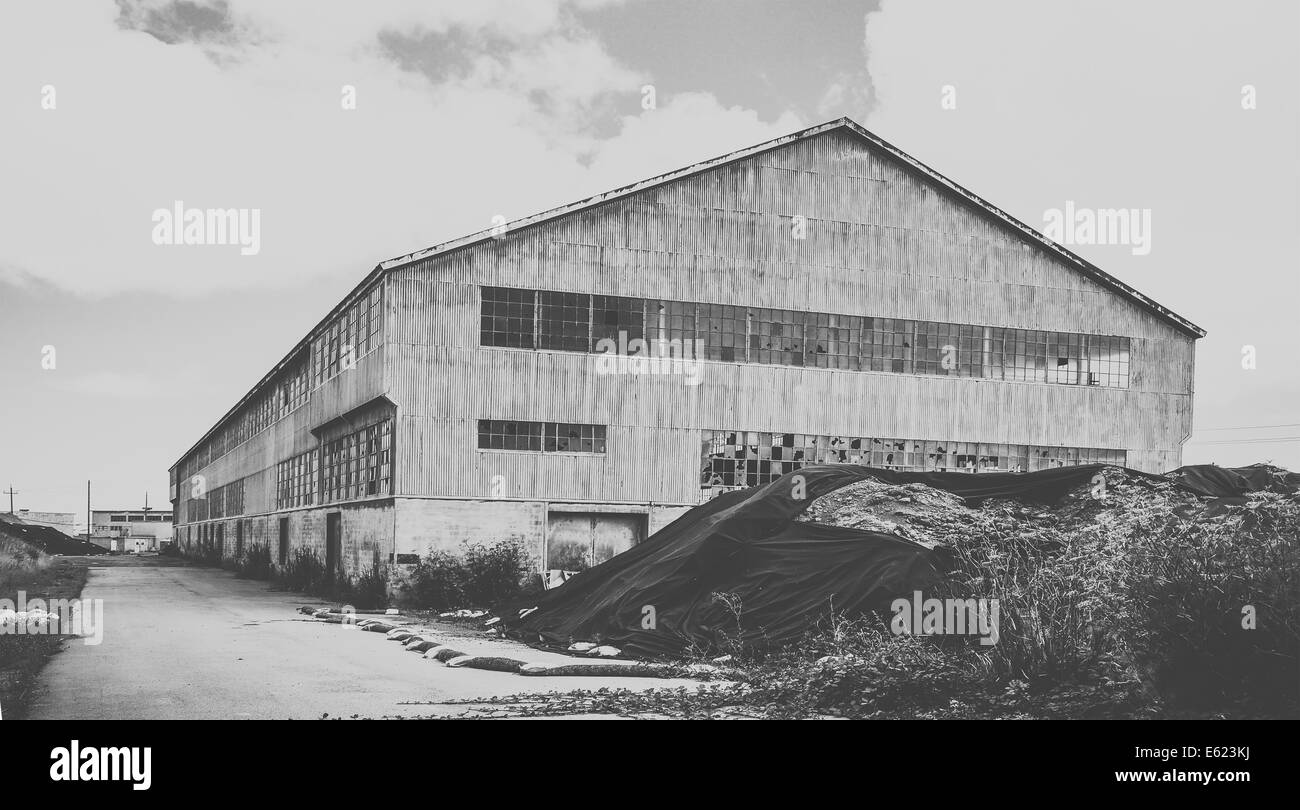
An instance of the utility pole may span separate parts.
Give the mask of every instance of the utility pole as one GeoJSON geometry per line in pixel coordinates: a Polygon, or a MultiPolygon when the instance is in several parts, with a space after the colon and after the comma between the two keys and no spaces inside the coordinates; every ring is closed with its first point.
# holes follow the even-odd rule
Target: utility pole
{"type": "Polygon", "coordinates": [[[13,496],[19,492],[14,490],[11,483],[9,490],[3,491],[9,495],[10,503],[9,513],[12,515],[14,514],[14,509],[13,496]]]}
{"type": "Polygon", "coordinates": [[[91,482],[88,478],[87,485],[87,499],[86,506],[87,528],[87,541],[90,542],[93,531],[93,525],[91,521],[91,482]]]}

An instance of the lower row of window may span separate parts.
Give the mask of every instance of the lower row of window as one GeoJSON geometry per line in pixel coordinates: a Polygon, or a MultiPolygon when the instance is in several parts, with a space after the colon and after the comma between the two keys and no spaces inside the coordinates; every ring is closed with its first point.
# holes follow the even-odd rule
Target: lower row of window
{"type": "Polygon", "coordinates": [[[1059,467],[1098,463],[1126,466],[1127,451],[1114,449],[971,442],[739,431],[706,431],[702,451],[701,488],[760,486],[809,464],[843,463],[908,471],[1027,472],[1059,467]]]}
{"type": "MultiPolygon", "coordinates": [[[[809,464],[846,463],[909,471],[1022,472],[1092,463],[1126,465],[1127,451],[1115,449],[806,434],[715,430],[704,432],[701,481],[702,488],[758,486],[809,464]]],[[[607,427],[603,425],[484,419],[477,422],[478,449],[550,453],[606,454],[607,427]]]]}

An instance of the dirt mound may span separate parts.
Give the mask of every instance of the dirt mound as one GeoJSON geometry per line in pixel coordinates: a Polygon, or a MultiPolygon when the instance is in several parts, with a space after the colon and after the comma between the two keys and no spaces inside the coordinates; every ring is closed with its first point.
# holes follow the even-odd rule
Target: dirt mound
{"type": "MultiPolygon", "coordinates": [[[[1209,497],[1190,490],[1179,477],[1157,477],[1118,467],[1100,468],[1092,477],[1065,490],[1056,500],[1047,503],[1036,497],[999,497],[971,499],[919,482],[901,484],[869,477],[815,499],[797,521],[886,533],[929,545],[954,544],[976,532],[988,531],[991,525],[1006,525],[1011,522],[1024,529],[1039,525],[1073,533],[1101,529],[1128,529],[1140,522],[1172,512],[1187,519],[1214,512],[1229,498],[1209,497]]],[[[1259,473],[1261,483],[1285,482],[1288,474],[1284,469],[1279,474],[1259,473]]]]}
{"type": "Polygon", "coordinates": [[[0,519],[0,535],[25,543],[49,555],[97,555],[107,553],[105,549],[83,539],[71,537],[51,527],[26,523],[20,519],[9,515],[2,515],[0,519]]]}
{"type": "Polygon", "coordinates": [[[945,528],[970,516],[973,511],[960,496],[919,483],[895,484],[874,479],[866,479],[841,488],[814,500],[796,520],[805,523],[817,523],[894,535],[930,545],[937,542],[936,535],[946,534],[945,528]]]}

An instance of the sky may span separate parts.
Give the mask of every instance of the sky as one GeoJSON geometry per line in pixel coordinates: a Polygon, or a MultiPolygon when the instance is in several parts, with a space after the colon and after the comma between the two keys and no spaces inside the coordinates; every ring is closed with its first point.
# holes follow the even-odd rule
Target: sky
{"type": "Polygon", "coordinates": [[[96,509],[165,505],[168,468],[378,262],[663,172],[845,115],[1035,228],[1063,206],[1150,210],[1150,251],[1137,255],[1129,245],[1073,246],[1075,252],[1209,331],[1198,343],[1194,432],[1183,462],[1234,465],[1266,460],[1300,470],[1300,368],[1295,349],[1300,279],[1292,243],[1300,214],[1299,3],[817,0],[557,0],[384,3],[254,0],[29,2],[0,6],[0,487],[17,489],[16,508],[84,512],[86,479],[93,479],[96,509]],[[185,207],[259,209],[259,251],[243,256],[238,245],[155,244],[155,210],[185,207]]]}

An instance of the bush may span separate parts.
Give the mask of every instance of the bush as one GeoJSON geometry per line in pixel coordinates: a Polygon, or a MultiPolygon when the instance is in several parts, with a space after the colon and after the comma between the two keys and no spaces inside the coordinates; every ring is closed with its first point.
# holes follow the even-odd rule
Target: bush
{"type": "MultiPolygon", "coordinates": [[[[965,518],[962,536],[952,541],[957,564],[935,595],[998,598],[1000,609],[1000,640],[984,652],[990,673],[1036,685],[1041,681],[1065,682],[1101,672],[1120,673],[1119,680],[1140,680],[1152,700],[1172,713],[1217,710],[1268,716],[1295,716],[1300,710],[1295,684],[1300,681],[1300,497],[1266,492],[1250,495],[1243,504],[1190,511],[1156,497],[1083,530],[1063,531],[1049,520],[1025,520],[1006,508],[987,508],[965,518]],[[1255,612],[1256,630],[1242,627],[1248,605],[1255,612]]],[[[934,642],[952,649],[959,640],[938,638],[934,642]]]]}
{"type": "MultiPolygon", "coordinates": [[[[308,548],[297,548],[285,567],[274,574],[278,587],[324,598],[336,600],[362,610],[386,607],[389,603],[389,588],[384,569],[379,565],[377,555],[372,566],[350,581],[341,575],[332,579],[328,576],[324,565],[314,551],[308,548]]],[[[265,553],[265,565],[270,569],[270,548],[257,546],[258,555],[265,553]]]]}
{"type": "Polygon", "coordinates": [[[357,609],[364,610],[376,609],[388,606],[389,602],[388,582],[382,569],[376,567],[367,570],[351,582],[344,581],[338,589],[338,598],[357,609]]]}
{"type": "Polygon", "coordinates": [[[467,573],[459,557],[445,550],[432,550],[412,570],[403,589],[403,602],[409,605],[426,609],[445,610],[463,605],[465,601],[465,588],[467,573]]]}
{"type": "Polygon", "coordinates": [[[1134,661],[1175,705],[1197,710],[1235,706],[1271,716],[1296,715],[1300,678],[1300,496],[1256,492],[1242,505],[1228,507],[1223,515],[1207,520],[1156,519],[1133,536],[1126,554],[1123,586],[1127,597],[1121,616],[1124,641],[1134,661]]]}
{"type": "Polygon", "coordinates": [[[411,572],[403,591],[403,601],[414,607],[437,610],[492,607],[522,597],[530,566],[528,554],[519,540],[507,540],[490,545],[471,543],[462,544],[461,553],[456,554],[443,550],[431,550],[411,572]]]}
{"type": "Polygon", "coordinates": [[[530,569],[530,561],[526,550],[519,540],[507,540],[489,546],[480,544],[465,544],[464,564],[467,574],[465,597],[469,605],[484,607],[494,606],[520,597],[530,569]]]}
{"type": "Polygon", "coordinates": [[[34,546],[26,542],[0,535],[0,597],[12,598],[17,589],[13,583],[27,580],[34,573],[49,566],[51,559],[34,546]]]}
{"type": "Polygon", "coordinates": [[[276,578],[279,585],[284,588],[310,594],[317,594],[326,591],[329,585],[324,566],[312,549],[299,547],[288,560],[286,566],[278,572],[276,578]]]}
{"type": "Polygon", "coordinates": [[[243,557],[237,561],[237,575],[243,578],[262,580],[270,579],[273,573],[270,550],[268,546],[262,545],[253,545],[248,549],[243,557]]]}

